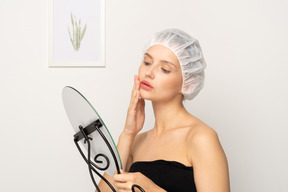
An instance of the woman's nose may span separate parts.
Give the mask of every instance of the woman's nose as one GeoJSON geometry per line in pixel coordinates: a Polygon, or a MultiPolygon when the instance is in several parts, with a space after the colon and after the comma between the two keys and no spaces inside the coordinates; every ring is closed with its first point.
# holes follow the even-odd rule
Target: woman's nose
{"type": "Polygon", "coordinates": [[[147,71],[146,70],[145,77],[153,79],[154,77],[154,69],[151,65],[147,71]]]}

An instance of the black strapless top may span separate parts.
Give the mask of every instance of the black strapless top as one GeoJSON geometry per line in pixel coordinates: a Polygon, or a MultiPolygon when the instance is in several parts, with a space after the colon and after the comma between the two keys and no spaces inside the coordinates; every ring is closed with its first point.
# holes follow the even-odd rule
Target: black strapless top
{"type": "Polygon", "coordinates": [[[168,192],[196,192],[196,189],[194,180],[193,167],[188,167],[178,162],[174,161],[157,160],[155,161],[139,161],[132,164],[130,168],[129,172],[140,172],[151,180],[160,187],[164,189],[168,192]]]}

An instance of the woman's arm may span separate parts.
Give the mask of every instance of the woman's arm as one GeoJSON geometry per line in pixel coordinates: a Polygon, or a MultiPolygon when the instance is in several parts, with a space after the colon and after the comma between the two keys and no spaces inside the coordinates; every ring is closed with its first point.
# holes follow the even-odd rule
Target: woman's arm
{"type": "Polygon", "coordinates": [[[127,163],[130,161],[131,163],[131,151],[132,145],[138,133],[142,130],[145,118],[145,101],[140,96],[140,83],[139,78],[136,74],[134,77],[134,84],[132,92],[131,97],[130,103],[128,109],[127,116],[124,129],[119,138],[119,139],[117,147],[121,157],[122,161],[123,170],[125,170],[129,168],[129,164],[127,167],[127,163]]]}
{"type": "Polygon", "coordinates": [[[229,177],[228,165],[226,157],[224,152],[219,141],[217,134],[214,130],[208,127],[204,127],[192,136],[190,140],[190,158],[193,165],[194,172],[194,176],[196,187],[198,192],[230,192],[229,177]]]}

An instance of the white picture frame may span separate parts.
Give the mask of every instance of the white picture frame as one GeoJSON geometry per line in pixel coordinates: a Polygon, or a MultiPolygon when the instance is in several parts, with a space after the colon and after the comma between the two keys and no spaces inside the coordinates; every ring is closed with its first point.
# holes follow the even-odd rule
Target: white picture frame
{"type": "Polygon", "coordinates": [[[105,0],[49,0],[49,27],[48,31],[49,35],[48,40],[48,59],[49,67],[105,67],[105,0]]]}

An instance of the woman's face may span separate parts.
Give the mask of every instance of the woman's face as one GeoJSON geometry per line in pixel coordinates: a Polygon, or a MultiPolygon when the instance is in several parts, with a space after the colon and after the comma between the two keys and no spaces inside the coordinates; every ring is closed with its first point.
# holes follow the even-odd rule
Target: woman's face
{"type": "Polygon", "coordinates": [[[182,74],[180,65],[178,60],[175,54],[169,49],[164,46],[160,45],[153,45],[148,49],[144,55],[143,61],[139,68],[140,92],[140,94],[143,99],[147,99],[153,101],[168,101],[178,96],[182,96],[181,92],[182,86],[182,74]]]}

